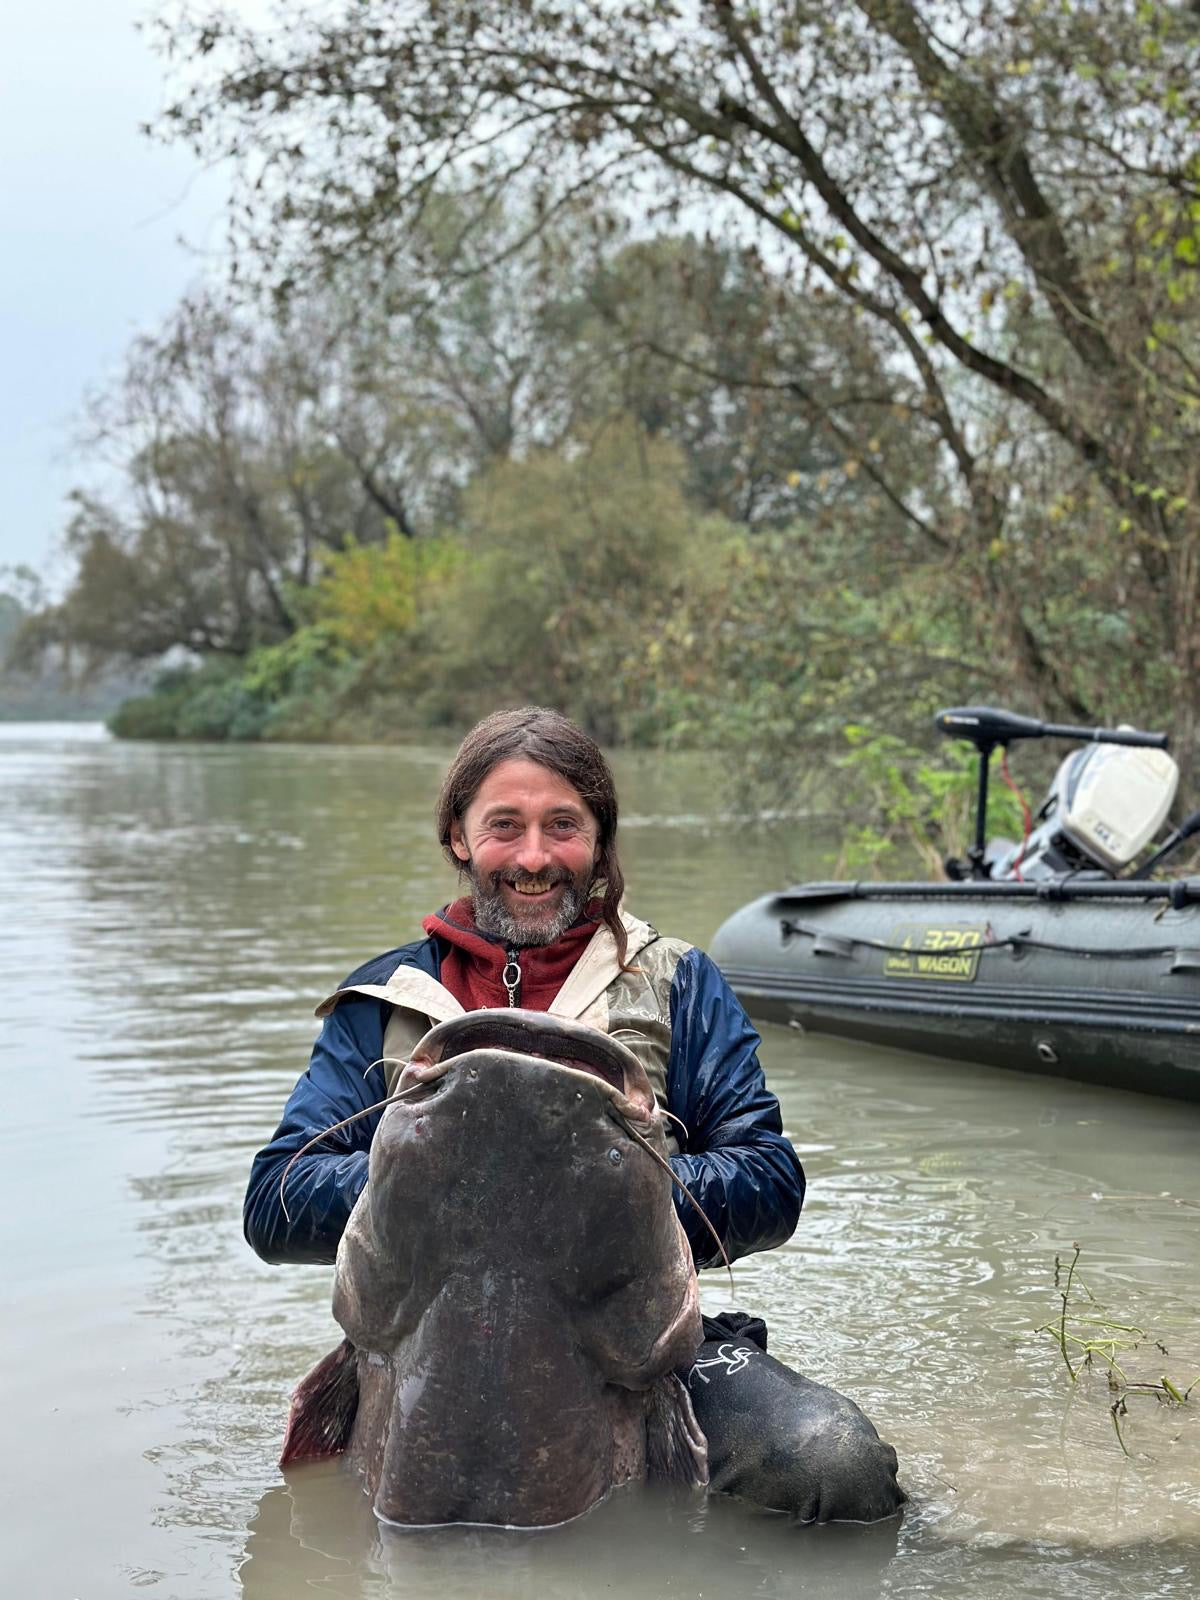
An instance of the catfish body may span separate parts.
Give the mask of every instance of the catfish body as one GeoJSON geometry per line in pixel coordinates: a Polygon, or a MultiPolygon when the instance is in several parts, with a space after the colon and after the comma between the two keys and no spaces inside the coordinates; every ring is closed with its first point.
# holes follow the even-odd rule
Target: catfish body
{"type": "Polygon", "coordinates": [[[702,1338],[691,1251],[674,1210],[662,1119],[645,1073],[631,1052],[595,1029],[535,1012],[470,1012],[430,1031],[418,1046],[373,1137],[367,1185],[349,1220],[338,1252],[332,1306],[348,1340],[298,1389],[283,1460],[324,1452],[341,1439],[382,1520],[412,1526],[472,1523],[521,1527],[550,1526],[580,1515],[620,1485],[655,1474],[695,1484],[707,1481],[705,1443],[675,1369],[690,1361],[702,1338]]]}

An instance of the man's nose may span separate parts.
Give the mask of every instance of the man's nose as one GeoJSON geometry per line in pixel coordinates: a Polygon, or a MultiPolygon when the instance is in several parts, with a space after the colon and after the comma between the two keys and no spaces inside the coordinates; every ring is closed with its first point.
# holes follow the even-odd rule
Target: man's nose
{"type": "Polygon", "coordinates": [[[550,856],[547,837],[538,825],[534,824],[524,829],[516,859],[519,865],[530,873],[536,873],[549,864],[550,856]]]}

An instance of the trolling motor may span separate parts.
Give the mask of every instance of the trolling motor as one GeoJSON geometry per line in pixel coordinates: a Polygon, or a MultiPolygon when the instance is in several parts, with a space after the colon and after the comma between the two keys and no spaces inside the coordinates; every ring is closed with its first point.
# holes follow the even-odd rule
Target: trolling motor
{"type": "MultiPolygon", "coordinates": [[[[980,756],[974,839],[964,861],[950,859],[945,866],[951,878],[1045,880],[1076,872],[1116,878],[1131,863],[1163,824],[1178,789],[1178,766],[1167,752],[1168,736],[1125,727],[1106,729],[1047,723],[999,709],[981,706],[945,709],[933,718],[940,733],[972,743],[980,756]],[[991,752],[1019,740],[1061,738],[1087,742],[1085,748],[1072,751],[1060,765],[1033,828],[1021,844],[986,843],[986,816],[991,752]]],[[[1200,810],[1189,817],[1132,877],[1145,877],[1172,850],[1200,829],[1200,810]]]]}

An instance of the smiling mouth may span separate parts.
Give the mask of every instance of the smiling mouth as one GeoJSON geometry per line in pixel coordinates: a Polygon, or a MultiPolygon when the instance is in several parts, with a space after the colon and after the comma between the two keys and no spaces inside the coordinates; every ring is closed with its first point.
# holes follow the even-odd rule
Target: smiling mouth
{"type": "Polygon", "coordinates": [[[519,896],[529,898],[540,898],[547,894],[558,885],[559,880],[552,879],[546,880],[539,879],[535,880],[523,880],[509,883],[508,886],[519,896]]]}

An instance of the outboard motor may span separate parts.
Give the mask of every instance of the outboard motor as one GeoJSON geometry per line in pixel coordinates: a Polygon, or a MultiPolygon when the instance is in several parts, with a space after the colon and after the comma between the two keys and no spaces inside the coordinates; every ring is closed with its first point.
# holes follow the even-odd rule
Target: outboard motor
{"type": "MultiPolygon", "coordinates": [[[[996,708],[973,706],[943,710],[934,717],[935,725],[943,734],[971,742],[981,754],[974,838],[966,861],[947,861],[950,877],[1043,880],[1077,872],[1114,877],[1130,864],[1160,828],[1174,800],[1179,773],[1167,750],[1167,736],[1122,726],[1113,730],[1046,723],[996,708]],[[1020,846],[999,840],[988,847],[985,833],[989,763],[994,750],[1016,741],[1048,737],[1088,741],[1062,762],[1038,815],[1038,824],[1020,846]]],[[[1183,839],[1200,830],[1200,815],[1197,811],[1134,876],[1142,876],[1183,839]]]]}
{"type": "Polygon", "coordinates": [[[1166,751],[1125,747],[1113,744],[1094,744],[1072,752],[1060,764],[1028,838],[999,855],[993,845],[989,852],[992,879],[1043,880],[1080,872],[1114,877],[1131,864],[1163,825],[1175,797],[1179,776],[1177,765],[1166,751]]]}

